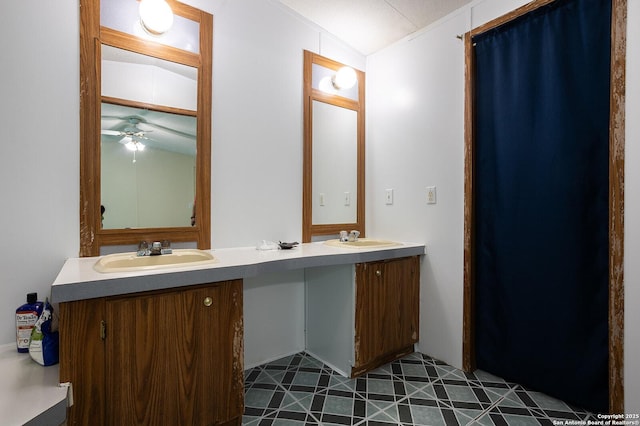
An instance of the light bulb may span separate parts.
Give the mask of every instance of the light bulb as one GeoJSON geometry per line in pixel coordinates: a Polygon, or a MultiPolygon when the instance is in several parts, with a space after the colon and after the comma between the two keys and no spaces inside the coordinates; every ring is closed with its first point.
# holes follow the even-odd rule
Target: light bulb
{"type": "Polygon", "coordinates": [[[319,81],[318,87],[320,91],[330,94],[336,94],[337,92],[336,88],[332,82],[332,78],[328,76],[326,76],[319,81]]]}
{"type": "Polygon", "coordinates": [[[145,149],[145,145],[138,141],[133,140],[135,141],[130,141],[125,144],[125,146],[128,150],[133,151],[142,151],[145,149]]]}
{"type": "Polygon", "coordinates": [[[139,13],[142,25],[145,30],[154,35],[160,35],[168,31],[172,26],[174,17],[170,5],[164,0],[140,0],[139,13]]]}
{"type": "Polygon", "coordinates": [[[341,90],[348,89],[354,86],[357,80],[357,76],[355,71],[353,68],[345,66],[339,69],[333,77],[332,79],[332,83],[335,88],[341,90]]]}

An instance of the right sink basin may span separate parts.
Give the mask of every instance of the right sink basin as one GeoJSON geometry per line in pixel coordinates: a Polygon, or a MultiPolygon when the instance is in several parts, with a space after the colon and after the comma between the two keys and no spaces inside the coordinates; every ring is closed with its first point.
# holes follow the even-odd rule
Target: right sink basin
{"type": "Polygon", "coordinates": [[[378,248],[402,245],[402,243],[397,242],[393,241],[376,239],[366,238],[360,238],[354,241],[341,242],[337,239],[329,240],[325,241],[324,244],[335,247],[352,248],[359,248],[363,249],[370,248],[378,248]]]}

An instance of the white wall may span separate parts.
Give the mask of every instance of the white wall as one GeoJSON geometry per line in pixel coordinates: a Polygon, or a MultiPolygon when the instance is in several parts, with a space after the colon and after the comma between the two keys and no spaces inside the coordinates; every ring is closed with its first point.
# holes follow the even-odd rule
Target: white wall
{"type": "Polygon", "coordinates": [[[464,33],[468,25],[466,15],[458,13],[420,36],[368,57],[367,72],[367,222],[367,234],[377,237],[427,243],[427,253],[422,266],[420,341],[419,350],[457,366],[461,366],[462,294],[463,183],[463,140],[464,62],[463,45],[454,35],[464,33]],[[437,185],[437,205],[426,205],[426,186],[437,185]],[[394,189],[393,205],[385,205],[385,189],[394,189]]]}
{"type": "MultiPolygon", "coordinates": [[[[463,150],[464,52],[463,43],[454,37],[525,4],[524,0],[485,0],[475,2],[451,14],[423,31],[367,58],[367,211],[368,233],[375,236],[418,241],[427,243],[427,255],[422,265],[420,339],[419,350],[458,367],[462,366],[463,260],[463,150]],[[427,205],[425,188],[429,185],[437,185],[437,205],[427,205]],[[383,196],[385,188],[394,188],[394,204],[386,207],[383,196]]],[[[640,150],[637,143],[640,132],[640,126],[634,118],[640,113],[640,32],[640,0],[629,0],[628,26],[629,34],[627,80],[628,84],[627,115],[625,209],[625,289],[626,293],[625,326],[625,358],[626,412],[634,413],[640,412],[640,314],[636,305],[640,298],[640,268],[634,260],[640,258],[640,173],[636,166],[640,160],[640,150]]]]}
{"type": "Polygon", "coordinates": [[[15,309],[24,302],[28,292],[37,291],[41,299],[49,295],[50,287],[66,257],[78,256],[79,238],[79,90],[78,7],[77,1],[44,2],[30,0],[5,2],[0,7],[0,51],[2,55],[0,74],[0,327],[0,343],[15,342],[15,309]]]}

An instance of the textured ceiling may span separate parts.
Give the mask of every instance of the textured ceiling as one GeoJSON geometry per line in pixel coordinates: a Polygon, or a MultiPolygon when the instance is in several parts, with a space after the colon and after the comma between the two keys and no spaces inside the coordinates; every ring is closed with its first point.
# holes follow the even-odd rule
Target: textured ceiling
{"type": "Polygon", "coordinates": [[[468,4],[472,0],[278,0],[283,4],[307,19],[315,23],[364,55],[368,55],[377,51],[432,23],[464,5],[468,4]]]}

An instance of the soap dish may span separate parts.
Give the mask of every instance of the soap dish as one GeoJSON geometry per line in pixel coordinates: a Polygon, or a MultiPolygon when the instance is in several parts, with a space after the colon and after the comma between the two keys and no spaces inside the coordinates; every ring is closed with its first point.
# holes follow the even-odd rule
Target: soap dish
{"type": "Polygon", "coordinates": [[[279,245],[279,247],[282,249],[291,249],[298,245],[300,243],[296,242],[281,242],[280,240],[279,245]]]}

